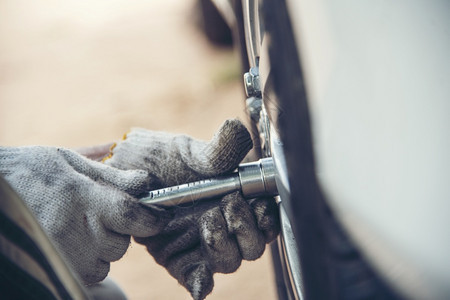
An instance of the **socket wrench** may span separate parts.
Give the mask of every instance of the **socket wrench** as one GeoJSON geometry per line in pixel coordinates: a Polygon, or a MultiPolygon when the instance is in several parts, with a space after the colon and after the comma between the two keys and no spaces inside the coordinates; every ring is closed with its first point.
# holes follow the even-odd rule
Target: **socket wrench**
{"type": "Polygon", "coordinates": [[[240,191],[244,198],[253,198],[261,196],[276,196],[278,193],[275,180],[275,171],[273,159],[270,157],[261,159],[255,162],[245,163],[239,165],[237,171],[228,175],[174,186],[152,191],[139,200],[143,204],[148,205],[175,206],[186,203],[190,203],[220,197],[236,191],[240,191]]]}

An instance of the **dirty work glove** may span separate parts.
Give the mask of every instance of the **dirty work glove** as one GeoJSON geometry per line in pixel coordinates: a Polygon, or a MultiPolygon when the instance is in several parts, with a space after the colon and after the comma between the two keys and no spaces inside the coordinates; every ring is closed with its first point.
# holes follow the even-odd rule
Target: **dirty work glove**
{"type": "Polygon", "coordinates": [[[176,216],[161,233],[152,237],[144,238],[134,237],[137,242],[145,245],[149,253],[155,258],[156,262],[164,266],[191,294],[194,300],[204,299],[212,291],[214,284],[213,273],[231,273],[237,270],[243,260],[254,260],[260,257],[265,249],[265,244],[275,239],[279,231],[277,208],[273,198],[263,199],[254,199],[248,203],[242,198],[238,191],[221,199],[217,199],[211,202],[198,203],[188,207],[179,207],[175,209],[176,216]]]}
{"type": "Polygon", "coordinates": [[[71,267],[80,278],[85,285],[103,280],[109,271],[110,262],[120,259],[128,248],[131,236],[145,237],[158,234],[169,220],[170,214],[156,207],[152,208],[143,206],[133,197],[148,189],[148,175],[146,171],[123,171],[89,160],[70,150],[51,147],[30,146],[32,147],[0,147],[0,173],[27,204],[45,231],[71,267]]]}
{"type": "MultiPolygon", "coordinates": [[[[213,274],[217,272],[224,273],[234,272],[240,265],[242,259],[253,260],[261,256],[265,248],[265,244],[275,238],[279,231],[279,224],[277,207],[273,199],[256,199],[249,201],[244,200],[238,192],[223,198],[205,202],[198,202],[186,207],[175,207],[168,210],[176,215],[160,234],[147,238],[135,237],[136,241],[144,245],[157,262],[165,267],[182,285],[188,289],[194,299],[203,299],[213,290],[213,274]]],[[[249,134],[245,127],[237,120],[229,120],[224,123],[210,142],[199,141],[183,135],[171,135],[139,129],[132,130],[112,151],[111,158],[104,162],[110,165],[122,169],[145,169],[152,175],[152,183],[158,188],[181,184],[227,173],[233,171],[251,148],[252,142],[249,134]]]]}

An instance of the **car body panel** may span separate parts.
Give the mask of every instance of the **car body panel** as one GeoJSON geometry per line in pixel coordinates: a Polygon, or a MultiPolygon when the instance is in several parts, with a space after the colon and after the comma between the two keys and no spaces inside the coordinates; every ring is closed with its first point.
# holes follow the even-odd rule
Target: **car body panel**
{"type": "Polygon", "coordinates": [[[329,204],[352,238],[377,269],[406,296],[413,298],[448,298],[450,294],[450,217],[450,157],[450,86],[448,82],[450,75],[450,1],[379,1],[375,2],[315,0],[287,0],[289,12],[304,73],[310,111],[318,180],[329,204]]]}

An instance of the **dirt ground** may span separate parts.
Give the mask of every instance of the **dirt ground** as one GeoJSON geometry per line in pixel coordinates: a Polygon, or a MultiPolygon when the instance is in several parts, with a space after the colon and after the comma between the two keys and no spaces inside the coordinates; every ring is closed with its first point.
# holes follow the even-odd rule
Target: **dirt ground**
{"type": "MultiPolygon", "coordinates": [[[[237,55],[228,49],[218,49],[210,46],[193,26],[193,13],[194,1],[173,0],[133,1],[117,0],[65,1],[49,0],[44,1],[4,0],[0,2],[0,144],[13,146],[33,144],[76,147],[105,143],[118,139],[132,127],[142,127],[157,130],[186,133],[202,139],[209,139],[224,119],[237,117],[244,118],[241,85],[237,55]]],[[[161,267],[156,264],[142,246],[133,243],[124,258],[112,264],[111,276],[119,283],[131,299],[190,299],[188,293],[161,267]]],[[[215,275],[216,287],[208,299],[276,299],[271,263],[268,252],[257,262],[245,262],[234,275],[215,275]]]]}

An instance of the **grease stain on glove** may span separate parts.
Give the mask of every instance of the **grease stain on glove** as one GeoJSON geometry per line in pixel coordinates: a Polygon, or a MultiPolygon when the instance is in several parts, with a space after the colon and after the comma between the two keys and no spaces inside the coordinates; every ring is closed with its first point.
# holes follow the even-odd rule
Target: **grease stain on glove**
{"type": "MultiPolygon", "coordinates": [[[[254,199],[247,202],[239,193],[233,193],[222,198],[194,204],[188,207],[176,207],[169,209],[175,216],[159,234],[145,238],[134,237],[136,241],[146,246],[148,251],[160,265],[164,266],[173,277],[190,292],[194,299],[204,299],[212,290],[214,285],[213,274],[218,272],[223,273],[231,273],[238,269],[243,259],[252,260],[259,258],[265,249],[265,244],[275,239],[279,231],[279,223],[277,206],[273,198],[254,199]]],[[[113,150],[113,156],[104,163],[121,169],[142,169],[150,172],[152,180],[151,185],[160,188],[222,175],[234,170],[252,147],[251,137],[244,125],[239,120],[227,120],[209,142],[196,140],[184,135],[173,135],[141,129],[134,129],[113,150]]]]}

